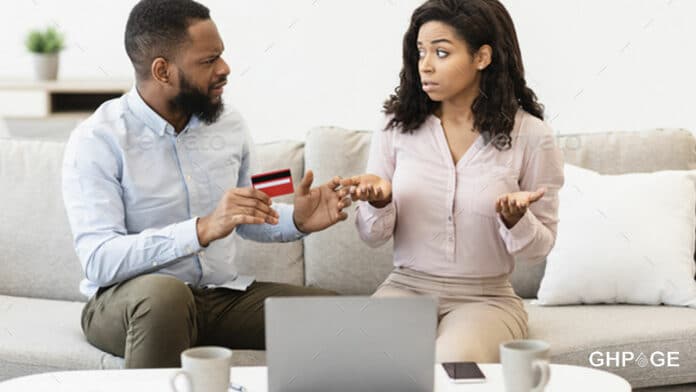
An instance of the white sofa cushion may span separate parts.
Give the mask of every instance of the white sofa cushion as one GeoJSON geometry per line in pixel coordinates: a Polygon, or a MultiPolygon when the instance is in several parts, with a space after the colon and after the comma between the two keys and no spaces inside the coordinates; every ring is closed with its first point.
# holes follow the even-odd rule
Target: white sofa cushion
{"type": "MultiPolygon", "coordinates": [[[[391,240],[376,249],[370,248],[359,238],[355,225],[355,208],[351,206],[345,210],[349,215],[348,219],[324,231],[313,234],[305,238],[305,254],[306,284],[334,290],[342,294],[350,294],[371,295],[393,268],[393,244],[391,240]]],[[[324,127],[311,130],[308,134],[305,152],[306,168],[315,171],[315,181],[320,183],[328,181],[334,176],[345,177],[363,173],[366,167],[371,133],[362,131],[352,131],[331,127],[324,127]]]]}
{"type": "Polygon", "coordinates": [[[604,303],[663,304],[696,307],[696,266],[693,260],[696,229],[696,171],[670,171],[616,175],[603,175],[571,165],[565,165],[565,185],[560,192],[559,225],[555,246],[548,257],[546,269],[538,294],[538,303],[544,305],[591,303],[604,303]]]}
{"type": "Polygon", "coordinates": [[[62,158],[65,144],[61,142],[25,140],[0,139],[0,205],[4,207],[0,211],[0,294],[66,300],[85,300],[78,288],[82,273],[81,265],[73,247],[70,228],[64,207],[61,190],[61,178],[62,158]]]}
{"type": "Polygon", "coordinates": [[[85,303],[4,296],[0,295],[0,369],[0,380],[23,375],[51,371],[68,370],[121,368],[124,360],[99,350],[88,343],[81,330],[81,312],[85,303]]]}
{"type": "MultiPolygon", "coordinates": [[[[85,303],[5,296],[0,295],[0,381],[8,379],[38,373],[71,370],[108,369],[119,369],[124,367],[124,359],[101,351],[88,343],[81,330],[81,313],[85,303]]],[[[234,366],[257,365],[266,363],[264,351],[244,350],[235,350],[233,361],[234,366]]]]}
{"type": "MultiPolygon", "coordinates": [[[[607,366],[607,361],[597,368],[609,371],[627,379],[634,388],[664,385],[692,383],[696,382],[696,332],[696,310],[684,307],[627,305],[578,305],[546,307],[532,304],[532,300],[525,300],[525,308],[529,317],[529,338],[543,340],[549,342],[551,347],[551,362],[593,367],[589,356],[594,352],[600,352],[606,360],[608,352],[613,356],[620,355],[624,352],[632,353],[635,359],[620,366],[614,361],[607,366]],[[640,367],[640,362],[636,361],[641,352],[649,358],[653,354],[657,366],[661,353],[678,352],[678,367],[654,366],[651,362],[640,367]]],[[[596,353],[594,363],[599,364],[596,353]]]]}

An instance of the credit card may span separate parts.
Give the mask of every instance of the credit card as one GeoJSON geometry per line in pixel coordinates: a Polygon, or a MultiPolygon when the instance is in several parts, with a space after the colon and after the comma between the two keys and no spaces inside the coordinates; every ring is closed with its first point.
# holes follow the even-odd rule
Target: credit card
{"type": "Polygon", "coordinates": [[[251,177],[252,186],[257,189],[265,193],[270,197],[280,196],[293,193],[294,191],[290,169],[284,169],[275,171],[257,174],[251,177]]]}

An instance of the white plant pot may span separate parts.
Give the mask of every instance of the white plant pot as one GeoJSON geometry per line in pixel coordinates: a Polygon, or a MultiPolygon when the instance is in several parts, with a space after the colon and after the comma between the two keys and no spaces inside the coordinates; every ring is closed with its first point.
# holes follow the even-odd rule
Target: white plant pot
{"type": "Polygon", "coordinates": [[[54,54],[34,54],[34,65],[35,73],[37,80],[56,80],[57,78],[59,61],[59,57],[58,52],[54,54]]]}

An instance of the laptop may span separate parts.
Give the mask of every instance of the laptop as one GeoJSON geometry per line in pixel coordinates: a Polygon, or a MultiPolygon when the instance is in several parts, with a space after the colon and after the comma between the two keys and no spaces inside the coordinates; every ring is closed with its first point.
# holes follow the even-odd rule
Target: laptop
{"type": "Polygon", "coordinates": [[[437,304],[435,299],[425,296],[402,298],[344,297],[277,297],[267,299],[265,303],[266,347],[269,392],[284,392],[333,391],[337,392],[374,391],[432,392],[434,383],[435,344],[437,321],[437,304]]]}

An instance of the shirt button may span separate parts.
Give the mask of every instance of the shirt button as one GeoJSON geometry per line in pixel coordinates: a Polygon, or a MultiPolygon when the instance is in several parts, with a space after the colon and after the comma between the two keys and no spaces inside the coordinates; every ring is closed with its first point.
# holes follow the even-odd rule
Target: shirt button
{"type": "Polygon", "coordinates": [[[205,256],[205,252],[203,251],[201,251],[197,254],[202,257],[203,256],[205,256]]]}
{"type": "Polygon", "coordinates": [[[157,262],[153,262],[152,264],[153,266],[157,266],[159,264],[157,262]]]}
{"type": "Polygon", "coordinates": [[[452,216],[449,216],[448,219],[449,222],[453,221],[452,220],[452,216]]]}
{"type": "Polygon", "coordinates": [[[187,175],[186,178],[187,181],[190,181],[191,180],[191,176],[189,175],[187,175]]]}

